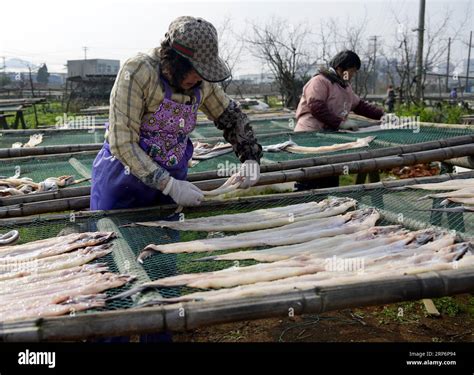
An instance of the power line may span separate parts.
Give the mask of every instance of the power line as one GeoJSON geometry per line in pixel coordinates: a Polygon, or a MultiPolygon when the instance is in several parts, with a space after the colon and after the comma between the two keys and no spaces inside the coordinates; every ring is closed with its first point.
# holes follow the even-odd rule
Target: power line
{"type": "Polygon", "coordinates": [[[84,51],[84,60],[87,60],[87,52],[88,48],[89,47],[86,46],[82,47],[84,51]]]}

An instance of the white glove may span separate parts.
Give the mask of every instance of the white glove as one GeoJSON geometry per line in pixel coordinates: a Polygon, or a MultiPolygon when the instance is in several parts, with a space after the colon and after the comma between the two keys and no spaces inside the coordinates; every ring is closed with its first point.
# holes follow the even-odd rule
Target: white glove
{"type": "Polygon", "coordinates": [[[166,186],[162,192],[165,195],[169,195],[175,202],[177,204],[181,206],[198,206],[201,202],[203,200],[204,196],[201,190],[193,184],[187,181],[180,180],[170,177],[168,182],[166,186]]]}
{"type": "Polygon", "coordinates": [[[240,188],[245,189],[250,187],[254,185],[259,181],[260,177],[260,166],[257,161],[253,160],[247,160],[240,166],[240,171],[233,176],[236,179],[241,179],[242,181],[240,188]]]}

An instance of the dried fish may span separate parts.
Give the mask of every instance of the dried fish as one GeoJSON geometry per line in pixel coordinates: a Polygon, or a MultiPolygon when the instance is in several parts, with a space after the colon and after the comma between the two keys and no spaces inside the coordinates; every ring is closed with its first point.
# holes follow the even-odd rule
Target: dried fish
{"type": "Polygon", "coordinates": [[[122,286],[135,278],[128,275],[119,275],[109,272],[107,266],[102,263],[86,264],[92,260],[105,256],[111,252],[111,245],[109,241],[116,236],[111,232],[89,232],[87,233],[73,233],[69,235],[51,238],[20,245],[11,245],[0,248],[0,321],[10,321],[31,318],[60,315],[92,308],[104,306],[106,295],[100,293],[106,290],[122,286]]]}
{"type": "Polygon", "coordinates": [[[28,141],[24,144],[21,142],[16,142],[12,144],[11,148],[29,148],[34,147],[43,142],[43,134],[34,134],[32,135],[31,135],[28,141]]]}
{"type": "Polygon", "coordinates": [[[474,206],[474,196],[472,197],[449,197],[445,200],[439,203],[442,205],[446,205],[450,202],[464,204],[462,205],[469,206],[474,206]]]}
{"type": "Polygon", "coordinates": [[[31,134],[29,141],[23,145],[23,148],[29,148],[34,147],[42,143],[43,139],[43,134],[33,134],[32,136],[31,134]]]}
{"type": "Polygon", "coordinates": [[[83,233],[73,233],[68,235],[31,242],[25,244],[0,247],[0,262],[6,257],[13,259],[20,259],[24,258],[37,259],[60,254],[78,249],[105,243],[116,237],[114,232],[85,232],[83,233]]]}
{"type": "Polygon", "coordinates": [[[47,191],[54,191],[60,188],[68,186],[82,182],[89,179],[74,180],[74,176],[50,177],[39,183],[34,183],[31,179],[26,177],[20,178],[17,176],[9,178],[0,179],[0,196],[12,196],[47,191]]]}
{"type": "Polygon", "coordinates": [[[215,189],[210,191],[202,191],[204,196],[216,196],[227,193],[232,192],[238,189],[242,183],[243,179],[242,178],[234,180],[235,179],[229,178],[225,183],[218,188],[215,189]]]}
{"type": "Polygon", "coordinates": [[[268,229],[219,238],[215,238],[168,244],[164,245],[155,245],[153,244],[146,246],[137,259],[141,262],[154,252],[171,253],[182,253],[203,252],[262,246],[266,246],[285,245],[306,242],[318,238],[328,237],[342,234],[353,233],[368,228],[373,227],[380,216],[378,212],[374,209],[364,209],[337,216],[322,220],[318,220],[298,222],[277,228],[268,229]]]}
{"type": "MultiPolygon", "coordinates": [[[[364,268],[363,272],[341,272],[327,271],[299,276],[295,276],[274,281],[268,281],[211,291],[196,292],[178,298],[164,298],[146,301],[147,305],[193,301],[220,301],[273,295],[298,290],[310,290],[316,287],[344,285],[355,283],[381,280],[391,277],[441,270],[470,267],[474,266],[473,243],[462,243],[439,249],[440,255],[432,254],[428,256],[424,254],[406,258],[400,261],[385,262],[364,268]]],[[[133,289],[116,296],[113,298],[120,298],[141,291],[139,287],[133,289]]]]}
{"type": "Polygon", "coordinates": [[[344,150],[366,147],[370,146],[368,145],[376,138],[373,136],[369,136],[364,138],[359,138],[355,141],[346,143],[336,144],[330,146],[308,147],[304,146],[300,146],[290,140],[286,142],[274,145],[264,146],[263,151],[269,152],[273,152],[286,151],[291,153],[308,154],[314,154],[344,150]]]}
{"type": "Polygon", "coordinates": [[[19,237],[19,233],[17,230],[13,230],[1,235],[0,236],[0,246],[12,245],[13,244],[18,241],[19,237]]]}
{"type": "Polygon", "coordinates": [[[439,183],[433,183],[421,184],[409,185],[408,187],[413,189],[434,190],[459,190],[467,188],[474,188],[474,177],[469,179],[457,179],[446,181],[439,183]]]}
{"type": "Polygon", "coordinates": [[[137,222],[132,225],[158,227],[165,227],[178,230],[207,231],[209,232],[222,231],[250,231],[277,227],[296,222],[334,216],[341,214],[356,206],[356,201],[350,198],[330,198],[317,202],[311,202],[266,209],[261,209],[243,213],[221,215],[191,219],[185,219],[182,221],[165,221],[137,222]]]}
{"type": "Polygon", "coordinates": [[[364,249],[377,246],[388,245],[402,238],[407,232],[398,226],[389,226],[385,227],[375,227],[356,232],[352,234],[345,234],[337,236],[325,238],[321,238],[304,243],[284,246],[279,246],[261,250],[251,250],[235,252],[227,254],[206,257],[195,260],[198,261],[242,260],[251,259],[263,262],[270,262],[287,259],[295,256],[307,254],[316,254],[321,257],[325,256],[329,256],[336,251],[342,252],[347,251],[355,252],[360,249],[364,249]]]}
{"type": "Polygon", "coordinates": [[[207,143],[197,141],[193,143],[194,149],[192,159],[197,160],[206,160],[222,155],[229,153],[233,151],[232,145],[229,143],[218,142],[218,143],[214,145],[207,143]]]}

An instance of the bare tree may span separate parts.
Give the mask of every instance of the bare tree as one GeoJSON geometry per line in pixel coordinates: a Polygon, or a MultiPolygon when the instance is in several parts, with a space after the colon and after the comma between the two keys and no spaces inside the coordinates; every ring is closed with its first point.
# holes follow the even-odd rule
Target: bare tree
{"type": "Polygon", "coordinates": [[[220,83],[221,86],[225,92],[233,80],[233,74],[236,71],[237,67],[241,61],[241,57],[243,49],[243,41],[234,32],[230,17],[226,17],[218,28],[220,55],[228,67],[231,73],[230,78],[220,83]]]}
{"type": "Polygon", "coordinates": [[[278,84],[286,107],[291,108],[296,108],[302,91],[302,87],[309,77],[308,73],[311,67],[310,56],[306,49],[306,40],[309,33],[308,27],[304,24],[300,24],[296,27],[290,24],[285,20],[274,18],[265,25],[261,26],[257,23],[250,22],[251,34],[243,39],[246,44],[251,54],[266,64],[273,73],[278,84]]]}
{"type": "Polygon", "coordinates": [[[464,19],[455,27],[451,27],[453,15],[452,9],[448,7],[446,9],[443,13],[443,17],[438,20],[434,20],[428,17],[426,32],[426,52],[424,58],[423,80],[422,81],[424,87],[426,85],[427,73],[444,61],[446,61],[446,46],[448,42],[448,37],[450,37],[453,41],[458,39],[462,31],[465,30],[465,26],[469,19],[469,13],[470,5],[468,4],[464,19]]]}
{"type": "Polygon", "coordinates": [[[355,92],[360,95],[366,96],[368,92],[367,84],[372,77],[373,85],[376,85],[376,79],[371,73],[373,70],[375,64],[373,50],[372,46],[368,42],[368,36],[366,32],[368,21],[367,10],[361,22],[360,21],[354,24],[349,17],[346,19],[345,26],[345,33],[342,39],[343,41],[342,49],[348,49],[357,53],[361,59],[361,68],[356,76],[355,75],[354,84],[355,92]]]}
{"type": "Polygon", "coordinates": [[[317,60],[327,66],[331,58],[339,52],[346,49],[352,50],[360,56],[362,64],[360,70],[353,81],[354,91],[358,94],[364,96],[368,93],[367,85],[370,78],[373,67],[373,54],[370,47],[367,43],[368,37],[366,33],[368,22],[367,11],[362,21],[354,23],[348,16],[344,22],[331,18],[320,24],[320,29],[317,35],[316,51],[318,51],[317,60]],[[340,28],[343,23],[345,28],[340,28]]]}
{"type": "MultiPolygon", "coordinates": [[[[416,57],[416,46],[414,30],[415,29],[414,22],[406,16],[402,18],[392,10],[393,16],[398,25],[393,43],[387,46],[388,52],[384,54],[386,61],[396,61],[395,67],[396,75],[392,77],[392,82],[399,82],[400,92],[400,99],[402,99],[407,103],[416,102],[414,94],[416,75],[415,67],[416,57]]],[[[430,14],[427,15],[425,35],[424,50],[422,82],[422,89],[424,92],[427,82],[428,72],[446,60],[448,37],[452,40],[458,39],[461,32],[465,27],[470,11],[466,11],[464,20],[452,27],[453,23],[452,11],[449,7],[439,17],[435,18],[430,14]]]]}
{"type": "Polygon", "coordinates": [[[397,33],[399,41],[396,60],[397,60],[396,69],[400,78],[400,96],[407,104],[413,101],[412,91],[415,82],[414,79],[416,73],[415,70],[416,54],[415,49],[414,36],[409,31],[407,26],[408,22],[404,23],[398,22],[399,27],[397,33]]]}

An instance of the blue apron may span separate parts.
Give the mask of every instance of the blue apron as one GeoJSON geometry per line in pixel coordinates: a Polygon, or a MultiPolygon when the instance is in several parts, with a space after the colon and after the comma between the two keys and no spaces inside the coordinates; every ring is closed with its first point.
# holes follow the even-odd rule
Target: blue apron
{"type": "MultiPolygon", "coordinates": [[[[192,158],[193,148],[189,135],[195,128],[197,117],[197,111],[201,100],[199,89],[193,89],[197,102],[193,105],[176,103],[171,100],[172,91],[166,80],[162,78],[165,89],[165,97],[158,110],[150,116],[144,116],[141,123],[139,145],[157,163],[168,171],[172,177],[181,180],[186,180],[188,168],[188,161],[192,158]]],[[[106,141],[93,163],[90,206],[91,210],[104,210],[145,207],[160,204],[173,203],[172,199],[159,191],[144,184],[136,177],[130,173],[125,173],[125,168],[122,163],[111,154],[109,145],[106,141]]],[[[146,334],[140,336],[140,342],[166,342],[171,341],[171,335],[165,332],[157,334],[146,334]]],[[[167,267],[166,272],[171,275],[175,273],[176,265],[176,254],[162,254],[167,267]]],[[[129,337],[125,336],[97,340],[101,342],[129,342],[129,337]]]]}
{"type": "MultiPolygon", "coordinates": [[[[162,78],[165,89],[165,97],[158,110],[149,116],[144,116],[140,129],[140,147],[158,164],[169,172],[172,177],[181,180],[185,180],[187,176],[188,162],[192,157],[193,147],[189,134],[193,131],[196,124],[198,107],[200,102],[200,93],[198,88],[193,89],[196,99],[196,104],[180,104],[171,100],[172,91],[166,80],[162,78]]],[[[106,141],[93,163],[91,187],[90,210],[104,210],[145,207],[160,204],[174,203],[171,198],[163,195],[160,191],[146,185],[131,173],[127,173],[123,164],[111,154],[109,145],[106,141]]]]}

